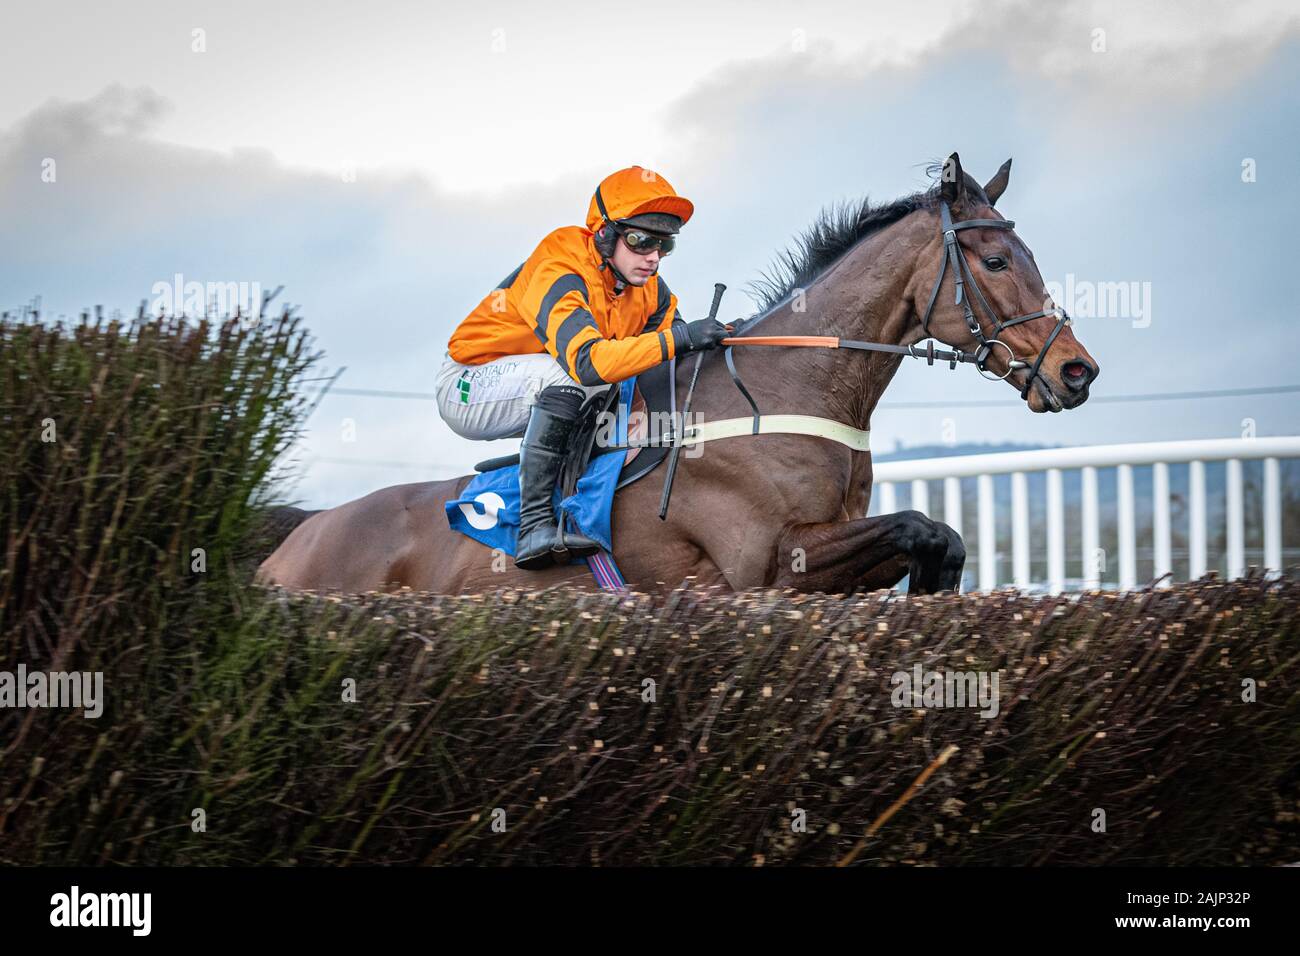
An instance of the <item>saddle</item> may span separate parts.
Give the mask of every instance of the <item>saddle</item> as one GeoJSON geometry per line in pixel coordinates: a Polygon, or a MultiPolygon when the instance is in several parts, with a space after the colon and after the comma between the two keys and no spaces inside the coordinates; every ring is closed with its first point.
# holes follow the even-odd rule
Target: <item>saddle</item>
{"type": "MultiPolygon", "coordinates": [[[[675,358],[638,375],[629,414],[628,445],[596,449],[595,440],[602,413],[614,412],[620,390],[617,383],[589,397],[582,407],[560,475],[560,487],[565,497],[573,494],[578,481],[594,456],[622,452],[626,455],[615,491],[651,473],[666,459],[671,449],[670,444],[652,445],[641,444],[649,439],[649,421],[676,421],[675,380],[675,358]]],[[[483,473],[518,464],[520,456],[516,453],[485,460],[474,465],[476,472],[483,473]]]]}

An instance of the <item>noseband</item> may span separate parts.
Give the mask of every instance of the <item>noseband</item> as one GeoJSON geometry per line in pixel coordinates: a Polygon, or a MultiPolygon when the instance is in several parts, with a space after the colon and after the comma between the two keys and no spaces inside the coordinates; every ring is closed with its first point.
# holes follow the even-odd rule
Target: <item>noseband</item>
{"type": "Polygon", "coordinates": [[[1030,368],[1020,395],[1026,397],[1052,344],[1070,319],[1067,313],[1058,307],[1001,321],[983,293],[967,262],[958,238],[958,232],[965,229],[988,228],[1009,230],[1014,229],[1015,221],[1000,219],[974,219],[953,223],[948,203],[940,202],[940,219],[944,245],[939,272],[921,321],[923,332],[930,338],[928,326],[946,273],[951,265],[955,283],[955,304],[962,306],[968,328],[979,347],[972,360],[980,374],[987,378],[986,364],[994,345],[1001,346],[1007,353],[1007,370],[1002,376],[992,376],[993,380],[1003,379],[1019,368],[1030,368]],[[1006,328],[1047,316],[1055,316],[1056,324],[1032,364],[1015,359],[1010,346],[997,338],[1006,328]],[[993,322],[993,334],[987,337],[964,287],[968,281],[983,310],[993,322]]]}

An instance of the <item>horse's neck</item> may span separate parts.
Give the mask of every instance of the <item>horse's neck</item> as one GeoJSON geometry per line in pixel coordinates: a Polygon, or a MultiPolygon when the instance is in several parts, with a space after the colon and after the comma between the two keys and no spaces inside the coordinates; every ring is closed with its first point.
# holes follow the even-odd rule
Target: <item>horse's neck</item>
{"type": "MultiPolygon", "coordinates": [[[[911,344],[923,338],[914,302],[907,292],[923,241],[924,218],[914,215],[859,243],[796,298],[777,307],[747,333],[756,336],[789,335],[819,335],[889,344],[911,344]]],[[[831,419],[868,430],[872,413],[902,361],[900,356],[885,353],[822,348],[745,346],[734,348],[737,370],[763,412],[794,412],[831,419]]],[[[736,391],[724,369],[713,380],[712,392],[719,388],[736,391]]]]}

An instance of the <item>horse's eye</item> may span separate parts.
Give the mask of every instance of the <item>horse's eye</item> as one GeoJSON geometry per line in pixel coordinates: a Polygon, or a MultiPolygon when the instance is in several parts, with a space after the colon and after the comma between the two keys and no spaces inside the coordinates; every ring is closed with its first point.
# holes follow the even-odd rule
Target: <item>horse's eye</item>
{"type": "Polygon", "coordinates": [[[1005,258],[998,256],[991,256],[983,260],[985,267],[990,271],[1001,271],[1007,268],[1008,263],[1005,258]]]}

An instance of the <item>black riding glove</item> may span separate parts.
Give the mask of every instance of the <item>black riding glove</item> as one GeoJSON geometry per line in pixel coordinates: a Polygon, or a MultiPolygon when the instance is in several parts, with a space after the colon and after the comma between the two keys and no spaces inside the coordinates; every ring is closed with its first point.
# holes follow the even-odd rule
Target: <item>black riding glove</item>
{"type": "Polygon", "coordinates": [[[672,329],[676,355],[682,355],[692,352],[716,348],[730,333],[726,326],[714,319],[707,318],[691,322],[673,322],[672,329]]]}

